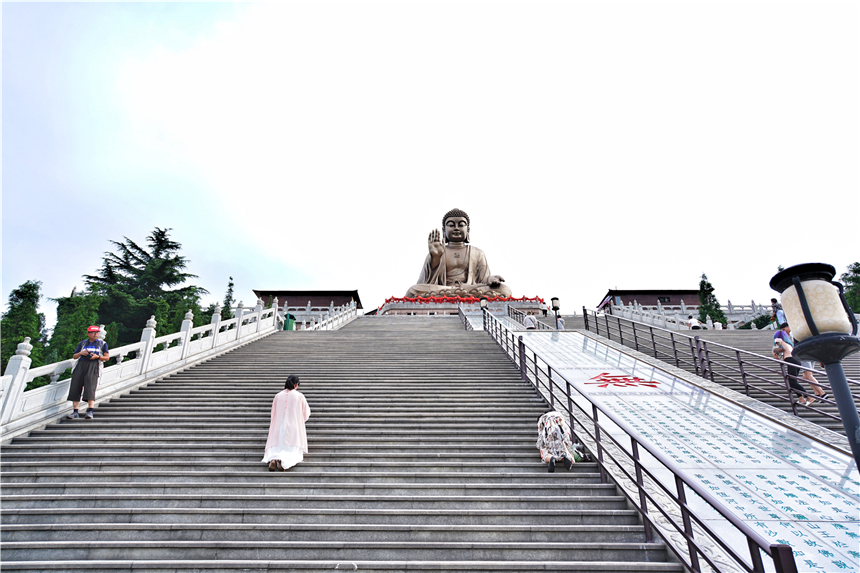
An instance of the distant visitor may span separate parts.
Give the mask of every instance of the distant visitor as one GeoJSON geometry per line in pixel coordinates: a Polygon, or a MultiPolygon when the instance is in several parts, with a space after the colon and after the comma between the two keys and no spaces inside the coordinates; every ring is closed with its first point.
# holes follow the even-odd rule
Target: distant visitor
{"type": "Polygon", "coordinates": [[[461,209],[453,209],[443,216],[443,231],[432,230],[428,238],[428,253],[417,282],[406,293],[407,297],[451,296],[467,297],[471,296],[506,297],[511,296],[512,290],[504,284],[504,278],[491,273],[484,252],[470,244],[470,217],[461,209]]]}

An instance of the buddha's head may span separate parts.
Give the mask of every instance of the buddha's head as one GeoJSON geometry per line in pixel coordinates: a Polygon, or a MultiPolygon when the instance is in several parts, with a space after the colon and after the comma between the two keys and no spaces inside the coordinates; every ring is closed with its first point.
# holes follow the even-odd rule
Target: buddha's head
{"type": "Polygon", "coordinates": [[[469,243],[469,225],[470,223],[468,214],[461,210],[455,208],[446,213],[443,218],[443,228],[446,243],[469,243]]]}

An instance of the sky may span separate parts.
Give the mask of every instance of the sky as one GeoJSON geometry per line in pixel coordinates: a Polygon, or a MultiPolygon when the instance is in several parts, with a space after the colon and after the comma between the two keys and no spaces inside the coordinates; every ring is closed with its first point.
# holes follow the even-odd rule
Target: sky
{"type": "Polygon", "coordinates": [[[29,279],[42,281],[42,309],[51,325],[57,312],[48,297],[66,296],[99,268],[113,241],[127,237],[142,245],[154,227],[170,228],[207,303],[223,299],[231,275],[237,300],[253,305],[253,289],[358,290],[365,310],[377,307],[417,281],[427,250],[427,237],[452,207],[468,212],[472,239],[516,296],[559,297],[563,314],[598,305],[607,289],[696,289],[704,271],[722,304],[764,303],[775,295],[767,284],[779,267],[809,262],[830,262],[840,273],[860,257],[857,216],[860,211],[860,9],[857,2],[697,1],[330,1],[277,3],[2,3],[2,308],[11,290],[29,279]]]}

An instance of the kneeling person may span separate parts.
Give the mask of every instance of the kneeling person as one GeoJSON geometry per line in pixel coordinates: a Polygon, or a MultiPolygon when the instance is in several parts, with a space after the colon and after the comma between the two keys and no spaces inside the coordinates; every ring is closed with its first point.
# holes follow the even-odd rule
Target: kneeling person
{"type": "Polygon", "coordinates": [[[271,413],[270,425],[263,463],[268,463],[269,471],[279,470],[283,471],[303,461],[303,454],[308,452],[305,422],[310,418],[310,408],[304,396],[298,391],[299,377],[291,374],[286,380],[285,389],[277,394],[274,398],[271,413]]]}

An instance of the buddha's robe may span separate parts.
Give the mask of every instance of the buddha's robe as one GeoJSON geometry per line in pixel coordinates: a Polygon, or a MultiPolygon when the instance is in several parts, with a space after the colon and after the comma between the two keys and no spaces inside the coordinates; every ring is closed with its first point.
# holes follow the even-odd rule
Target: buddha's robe
{"type": "MultiPolygon", "coordinates": [[[[486,257],[483,251],[467,244],[465,257],[468,261],[467,272],[464,280],[458,281],[463,285],[488,284],[488,279],[492,274],[489,269],[486,257]]],[[[429,284],[430,285],[453,286],[453,280],[450,285],[448,281],[446,261],[446,252],[442,253],[439,263],[435,268],[431,266],[431,256],[427,254],[417,285],[429,284]]]]}

